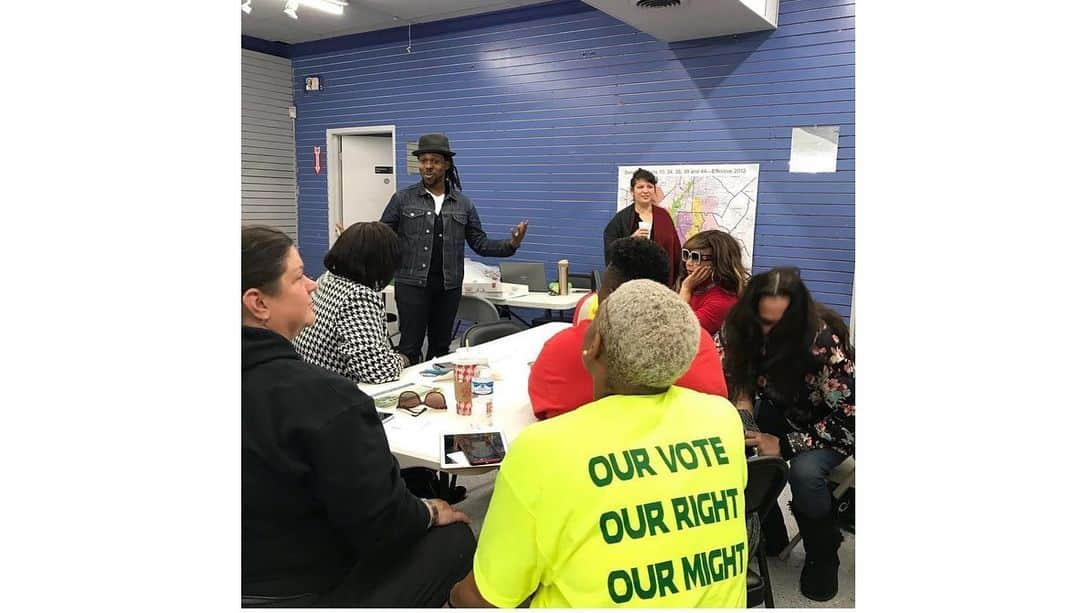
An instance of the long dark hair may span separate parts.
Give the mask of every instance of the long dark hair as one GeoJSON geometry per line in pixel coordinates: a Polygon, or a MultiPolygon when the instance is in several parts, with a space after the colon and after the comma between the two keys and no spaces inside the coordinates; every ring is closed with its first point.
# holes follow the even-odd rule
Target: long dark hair
{"type": "MultiPolygon", "coordinates": [[[[718,230],[705,230],[692,236],[683,244],[684,249],[693,250],[707,248],[712,250],[713,283],[733,294],[738,295],[745,289],[749,275],[743,263],[741,246],[737,240],[728,233],[718,230]]],[[[681,272],[676,287],[689,275],[684,261],[680,265],[681,272]]]]}
{"type": "Polygon", "coordinates": [[[324,266],[328,271],[366,286],[376,291],[380,291],[387,286],[401,263],[402,254],[397,234],[387,224],[377,222],[358,222],[351,225],[340,235],[324,258],[324,266]]]}
{"type": "Polygon", "coordinates": [[[242,293],[254,287],[272,296],[278,292],[280,278],[284,274],[289,251],[294,243],[289,236],[275,229],[264,226],[243,226],[242,233],[241,272],[242,276],[242,293]]]}
{"type": "Polygon", "coordinates": [[[796,417],[807,417],[800,414],[801,397],[806,394],[805,376],[816,367],[810,350],[824,323],[839,337],[839,347],[853,360],[855,351],[850,342],[848,326],[836,312],[815,302],[802,280],[798,268],[783,267],[753,276],[741,296],[728,313],[723,330],[725,349],[724,366],[731,398],[753,397],[757,389],[757,377],[766,376],[777,397],[772,399],[787,409],[793,409],[796,417]],[[763,332],[758,307],[760,300],[767,296],[787,296],[791,303],[766,338],[763,332]]]}

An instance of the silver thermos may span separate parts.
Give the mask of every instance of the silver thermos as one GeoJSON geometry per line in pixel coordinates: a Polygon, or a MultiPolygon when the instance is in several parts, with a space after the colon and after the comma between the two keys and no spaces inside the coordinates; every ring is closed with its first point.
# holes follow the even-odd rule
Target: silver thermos
{"type": "Polygon", "coordinates": [[[557,267],[558,265],[558,295],[569,295],[568,278],[568,273],[569,263],[567,259],[558,260],[557,267]]]}

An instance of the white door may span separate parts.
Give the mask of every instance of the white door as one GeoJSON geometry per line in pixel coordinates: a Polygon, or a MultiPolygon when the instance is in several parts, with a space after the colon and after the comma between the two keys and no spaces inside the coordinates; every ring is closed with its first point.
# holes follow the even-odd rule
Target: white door
{"type": "Polygon", "coordinates": [[[343,229],[358,221],[377,221],[396,189],[393,152],[391,135],[387,133],[376,135],[344,135],[340,137],[341,188],[342,202],[341,218],[343,229]]]}

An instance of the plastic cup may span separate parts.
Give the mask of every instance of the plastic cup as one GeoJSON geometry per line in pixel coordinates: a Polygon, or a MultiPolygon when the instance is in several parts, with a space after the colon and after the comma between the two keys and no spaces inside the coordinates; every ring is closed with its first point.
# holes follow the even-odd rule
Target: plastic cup
{"type": "Polygon", "coordinates": [[[481,359],[477,356],[473,356],[466,352],[459,351],[452,357],[451,362],[454,367],[454,395],[457,414],[467,416],[472,414],[472,382],[481,359]]]}

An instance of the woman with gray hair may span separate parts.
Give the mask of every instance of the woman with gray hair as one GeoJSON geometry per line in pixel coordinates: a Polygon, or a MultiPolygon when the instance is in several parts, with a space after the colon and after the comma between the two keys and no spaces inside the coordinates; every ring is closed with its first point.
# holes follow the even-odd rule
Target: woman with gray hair
{"type": "Polygon", "coordinates": [[[602,302],[582,346],[582,359],[594,381],[594,401],[564,415],[529,426],[513,441],[499,473],[470,574],[451,591],[453,607],[516,607],[532,595],[531,607],[594,608],[615,606],[676,607],[744,607],[746,602],[746,561],[748,557],[743,494],[747,478],[741,422],[729,400],[672,385],[688,368],[699,348],[699,324],[692,310],[674,292],[652,280],[627,281],[602,302]]]}

